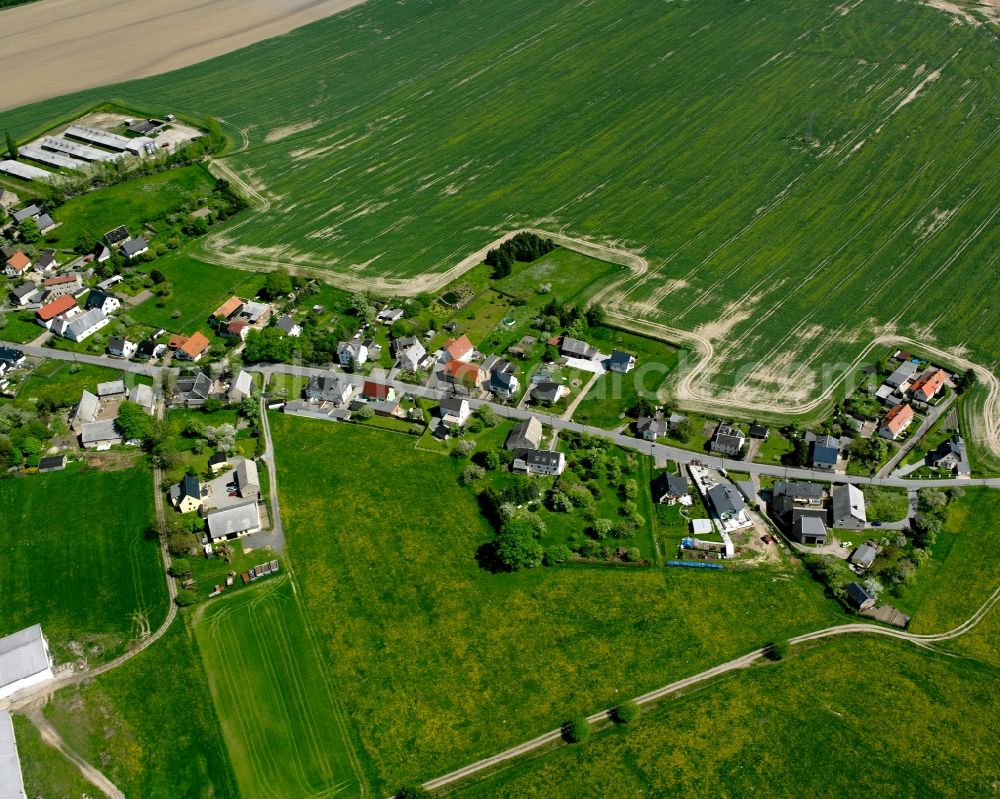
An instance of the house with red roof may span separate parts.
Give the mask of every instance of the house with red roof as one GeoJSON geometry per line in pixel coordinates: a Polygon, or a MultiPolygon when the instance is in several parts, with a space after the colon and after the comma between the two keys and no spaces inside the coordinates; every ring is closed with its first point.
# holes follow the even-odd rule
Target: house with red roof
{"type": "Polygon", "coordinates": [[[377,401],[387,401],[391,402],[395,400],[395,389],[388,385],[372,380],[366,380],[363,385],[362,396],[368,400],[377,401]]]}
{"type": "Polygon", "coordinates": [[[196,331],[193,335],[188,338],[177,348],[176,357],[183,360],[198,361],[211,345],[206,336],[200,332],[196,331]]]}
{"type": "Polygon", "coordinates": [[[6,262],[4,273],[9,277],[20,277],[29,271],[32,266],[32,260],[22,251],[18,249],[6,262]]]}
{"type": "Polygon", "coordinates": [[[474,353],[474,347],[466,335],[448,340],[443,347],[443,356],[442,360],[446,363],[450,361],[460,361],[467,362],[471,360],[474,353]]]}
{"type": "Polygon", "coordinates": [[[947,380],[947,374],[941,369],[936,369],[932,367],[925,371],[917,381],[911,386],[911,390],[913,398],[918,401],[927,402],[934,398],[945,385],[947,380]]]}
{"type": "Polygon", "coordinates": [[[228,321],[242,309],[244,302],[239,298],[233,295],[221,306],[213,312],[213,316],[216,320],[223,321],[228,321]]]}
{"type": "Polygon", "coordinates": [[[73,296],[67,294],[59,297],[52,302],[42,306],[36,311],[35,317],[38,324],[50,330],[57,319],[69,319],[79,314],[81,310],[73,296]]]}
{"type": "Polygon", "coordinates": [[[885,415],[879,427],[878,434],[882,437],[891,440],[896,440],[907,428],[912,423],[914,416],[913,411],[911,406],[907,404],[897,404],[890,409],[885,415]]]}
{"type": "Polygon", "coordinates": [[[478,388],[485,379],[485,374],[479,365],[458,360],[452,360],[444,364],[440,374],[443,380],[452,384],[464,386],[470,389],[478,388]]]}

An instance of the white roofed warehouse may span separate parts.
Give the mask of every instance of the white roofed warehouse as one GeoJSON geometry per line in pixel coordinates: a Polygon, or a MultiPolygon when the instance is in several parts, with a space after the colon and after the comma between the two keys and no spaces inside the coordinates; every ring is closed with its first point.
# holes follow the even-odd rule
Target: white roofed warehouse
{"type": "Polygon", "coordinates": [[[52,661],[47,641],[44,636],[40,625],[36,624],[0,639],[0,698],[4,698],[24,689],[41,683],[53,678],[52,661]]]}

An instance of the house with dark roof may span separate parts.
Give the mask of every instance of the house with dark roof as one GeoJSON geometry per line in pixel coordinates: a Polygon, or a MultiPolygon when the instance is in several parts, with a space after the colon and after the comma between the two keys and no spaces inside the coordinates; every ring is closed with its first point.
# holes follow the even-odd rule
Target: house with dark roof
{"type": "Polygon", "coordinates": [[[721,421],[710,443],[710,451],[739,457],[746,442],[746,435],[733,424],[721,421]]]}
{"type": "Polygon", "coordinates": [[[829,471],[834,471],[837,467],[840,455],[839,440],[827,434],[819,437],[813,442],[810,463],[813,469],[829,471]]]}
{"type": "Polygon", "coordinates": [[[852,564],[863,570],[867,569],[871,566],[878,554],[879,549],[870,543],[866,542],[854,550],[849,559],[852,564]]]}
{"type": "Polygon", "coordinates": [[[636,359],[634,355],[615,349],[614,348],[607,362],[607,368],[611,371],[619,373],[627,373],[633,370],[636,364],[636,359]]]}
{"type": "Polygon", "coordinates": [[[51,216],[46,213],[42,213],[36,218],[36,222],[41,233],[44,234],[50,231],[56,227],[56,224],[51,216]]]}
{"type": "Polygon", "coordinates": [[[445,397],[440,401],[439,408],[439,413],[442,423],[449,426],[455,425],[462,426],[467,422],[471,414],[471,409],[467,399],[459,397],[445,397]]]}
{"type": "Polygon", "coordinates": [[[121,225],[109,231],[104,234],[104,241],[111,246],[119,245],[123,242],[129,239],[129,233],[125,225],[121,225]]]}
{"type": "Polygon", "coordinates": [[[92,289],[88,295],[85,304],[86,310],[97,308],[101,310],[105,315],[109,315],[119,309],[121,304],[120,300],[115,296],[109,292],[98,289],[92,289]]]}
{"type": "Polygon", "coordinates": [[[598,354],[598,350],[587,342],[566,336],[563,336],[560,345],[560,354],[567,357],[577,358],[585,360],[591,360],[598,354]]]}
{"type": "Polygon", "coordinates": [[[970,477],[971,469],[966,450],[964,439],[960,436],[956,436],[939,445],[936,450],[929,455],[930,464],[935,467],[945,469],[960,477],[970,477]]]}
{"type": "Polygon", "coordinates": [[[769,427],[755,423],[750,426],[749,433],[750,438],[761,440],[767,440],[769,436],[769,427]]]}
{"type": "Polygon", "coordinates": [[[117,430],[113,419],[106,419],[83,424],[80,434],[81,445],[87,449],[93,449],[99,451],[105,451],[116,445],[123,444],[123,439],[117,430]]]}
{"type": "Polygon", "coordinates": [[[56,269],[58,266],[54,250],[50,249],[45,249],[40,252],[35,260],[34,265],[35,270],[39,272],[48,273],[56,269]]]}
{"type": "Polygon", "coordinates": [[[170,501],[180,513],[188,513],[200,510],[204,505],[201,486],[197,478],[191,475],[185,475],[180,482],[171,486],[169,490],[170,501]]]}
{"type": "Polygon", "coordinates": [[[919,369],[918,364],[911,361],[905,361],[899,365],[896,369],[883,383],[894,389],[900,389],[910,382],[913,377],[919,369]]]}
{"type": "Polygon", "coordinates": [[[138,257],[148,252],[148,241],[143,237],[137,237],[126,241],[121,246],[121,252],[126,258],[131,259],[138,257]]]}
{"type": "Polygon", "coordinates": [[[18,349],[0,346],[0,362],[9,368],[14,368],[22,366],[27,361],[23,351],[18,349]]]}
{"type": "Polygon", "coordinates": [[[801,517],[810,516],[826,520],[828,514],[826,506],[827,494],[824,486],[818,483],[785,481],[778,481],[772,487],[771,514],[790,534],[801,517]]]}
{"type": "Polygon", "coordinates": [[[543,381],[534,384],[531,390],[531,395],[534,400],[554,404],[570,393],[568,387],[560,383],[549,381],[543,381]]]}
{"type": "Polygon", "coordinates": [[[343,341],[339,342],[337,348],[337,354],[339,363],[343,366],[354,367],[360,366],[367,362],[369,356],[368,349],[365,345],[360,337],[356,336],[348,342],[343,341]]]}
{"type": "Polygon", "coordinates": [[[875,606],[876,600],[863,586],[856,582],[851,582],[847,588],[847,596],[849,601],[857,610],[863,611],[875,606]]]}
{"type": "Polygon", "coordinates": [[[665,471],[651,481],[650,487],[653,500],[658,503],[673,504],[690,495],[688,483],[684,476],[665,471]]]}
{"type": "Polygon", "coordinates": [[[65,469],[67,463],[67,459],[65,455],[55,455],[40,458],[37,469],[39,473],[45,473],[59,471],[65,469]]]}
{"type": "Polygon", "coordinates": [[[120,336],[113,336],[108,339],[107,350],[110,355],[127,359],[130,359],[135,356],[138,350],[138,344],[120,336]]]}
{"type": "Polygon", "coordinates": [[[42,209],[38,206],[34,204],[30,204],[24,208],[10,214],[15,225],[20,225],[20,223],[28,219],[35,219],[42,214],[42,209]]]}
{"type": "Polygon", "coordinates": [[[814,516],[801,516],[795,523],[791,530],[791,537],[795,540],[802,544],[811,545],[824,545],[826,542],[827,528],[822,518],[814,516]]]}
{"type": "Polygon", "coordinates": [[[867,525],[866,501],[863,493],[855,484],[841,484],[833,486],[830,492],[829,512],[829,525],[835,529],[858,530],[864,529],[867,525]]]}
{"type": "Polygon", "coordinates": [[[353,385],[348,381],[336,375],[324,375],[322,376],[314,376],[310,378],[305,389],[305,397],[312,402],[316,403],[323,402],[329,402],[339,406],[349,402],[354,392],[353,385]]]}
{"type": "Polygon", "coordinates": [[[717,484],[709,489],[707,493],[708,498],[717,515],[723,522],[738,518],[746,506],[743,497],[735,487],[729,485],[717,484]]]}
{"type": "Polygon", "coordinates": [[[38,292],[37,287],[34,283],[26,282],[22,285],[11,289],[11,295],[15,304],[19,307],[23,307],[33,302],[38,301],[38,292]]]}
{"type": "Polygon", "coordinates": [[[533,416],[519,423],[510,431],[504,445],[505,449],[513,451],[539,448],[543,433],[543,428],[540,420],[533,416]]]}
{"type": "Polygon", "coordinates": [[[284,314],[275,323],[278,328],[288,336],[293,337],[297,337],[301,334],[302,330],[301,326],[297,324],[289,314],[284,314]]]}
{"type": "Polygon", "coordinates": [[[565,470],[566,462],[564,454],[557,451],[533,449],[516,451],[512,466],[513,471],[531,474],[560,475],[565,470]]]}
{"type": "Polygon", "coordinates": [[[97,242],[91,253],[92,260],[97,263],[103,263],[111,259],[111,251],[107,245],[101,242],[97,242]]]}
{"type": "Polygon", "coordinates": [[[200,407],[211,396],[212,380],[203,372],[199,372],[195,375],[177,378],[175,393],[175,397],[188,407],[200,407]]]}
{"type": "Polygon", "coordinates": [[[636,423],[636,430],[639,436],[648,441],[655,441],[666,434],[667,430],[667,423],[665,419],[658,417],[640,416],[636,423]]]}
{"type": "Polygon", "coordinates": [[[229,465],[229,461],[228,456],[220,452],[216,452],[208,458],[208,465],[213,473],[217,473],[229,465]]]}

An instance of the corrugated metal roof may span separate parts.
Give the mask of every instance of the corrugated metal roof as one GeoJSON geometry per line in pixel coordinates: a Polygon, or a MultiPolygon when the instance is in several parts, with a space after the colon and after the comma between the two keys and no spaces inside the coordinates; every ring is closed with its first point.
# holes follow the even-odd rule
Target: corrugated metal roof
{"type": "Polygon", "coordinates": [[[0,639],[0,688],[34,675],[51,667],[40,624],[36,624],[0,639]]]}
{"type": "Polygon", "coordinates": [[[4,799],[25,799],[26,795],[17,751],[12,719],[8,711],[0,710],[0,796],[4,799]]]}

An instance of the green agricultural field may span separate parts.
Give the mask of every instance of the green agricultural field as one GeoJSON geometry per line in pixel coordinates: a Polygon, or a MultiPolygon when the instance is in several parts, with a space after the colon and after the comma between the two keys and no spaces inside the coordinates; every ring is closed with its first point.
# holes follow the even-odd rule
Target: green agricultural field
{"type": "Polygon", "coordinates": [[[641,396],[655,403],[664,399],[658,394],[679,362],[679,350],[658,341],[616,329],[602,326],[588,331],[587,341],[607,355],[615,348],[636,355],[636,368],[628,374],[608,372],[594,384],[576,410],[573,417],[574,421],[612,429],[624,423],[623,414],[634,416],[630,411],[641,396]]]}
{"type": "Polygon", "coordinates": [[[826,641],[781,663],[755,667],[668,702],[625,729],[607,730],[581,746],[565,747],[545,757],[519,764],[454,794],[462,799],[568,799],[582,796],[649,797],[839,796],[844,797],[901,796],[968,797],[990,795],[1000,775],[1000,694],[996,689],[1000,669],[975,661],[950,658],[898,642],[857,638],[826,641]],[[854,769],[853,765],[868,762],[870,767],[854,769]]]}
{"type": "Polygon", "coordinates": [[[1000,562],[991,555],[1000,544],[1000,492],[983,488],[966,488],[963,495],[948,506],[946,520],[931,549],[932,557],[919,570],[916,584],[902,593],[899,604],[907,612],[914,611],[909,630],[919,633],[941,632],[956,626],[970,616],[1000,585],[1000,562]]]}
{"type": "Polygon", "coordinates": [[[271,799],[330,796],[357,797],[362,795],[362,781],[355,763],[352,745],[334,697],[326,685],[326,677],[290,579],[283,575],[251,590],[213,602],[200,615],[195,628],[214,702],[243,799],[271,799]]]}
{"type": "Polygon", "coordinates": [[[92,662],[105,660],[121,652],[127,642],[146,629],[153,630],[165,619],[168,599],[158,544],[145,538],[145,530],[154,517],[151,475],[141,467],[117,471],[98,471],[73,466],[62,472],[20,476],[0,481],[0,546],[6,575],[0,602],[0,636],[40,622],[60,662],[76,658],[69,644],[79,644],[79,653],[92,662]]]}
{"type": "Polygon", "coordinates": [[[19,135],[80,108],[110,100],[222,117],[248,144],[227,161],[270,198],[270,208],[208,239],[213,258],[270,268],[280,263],[387,281],[410,292],[426,288],[410,278],[447,269],[506,230],[530,224],[642,251],[650,270],[623,286],[619,305],[629,317],[700,332],[712,340],[717,360],[705,390],[732,387],[741,400],[778,396],[787,405],[817,394],[824,380],[816,366],[847,367],[875,333],[895,332],[966,350],[994,368],[1000,351],[1000,313],[977,279],[1000,265],[1000,164],[991,25],[956,24],[955,16],[919,3],[870,0],[843,11],[819,0],[792,0],[779,4],[618,0],[582,5],[568,0],[452,3],[373,1],[291,33],[181,71],[3,112],[0,127],[19,135]]]}
{"type": "Polygon", "coordinates": [[[203,263],[182,252],[174,252],[157,259],[152,266],[162,272],[171,284],[172,292],[160,307],[160,298],[154,296],[128,312],[135,321],[189,336],[196,328],[211,336],[208,320],[213,312],[230,296],[237,294],[245,299],[255,296],[263,283],[261,275],[203,263]]]}
{"type": "Polygon", "coordinates": [[[569,715],[597,709],[793,633],[825,626],[844,618],[811,579],[787,566],[744,572],[695,573],[679,569],[539,568],[511,574],[490,574],[476,563],[476,549],[493,535],[471,492],[457,483],[463,464],[438,453],[417,450],[411,437],[273,414],[271,423],[277,452],[278,482],[290,557],[302,597],[338,696],[368,759],[373,792],[386,793],[407,782],[424,779],[505,748],[552,727],[569,715]]]}
{"type": "Polygon", "coordinates": [[[83,239],[89,241],[91,248],[110,229],[124,224],[134,236],[141,234],[145,223],[151,223],[155,229],[155,221],[182,209],[188,204],[210,193],[216,180],[201,165],[172,170],[135,179],[71,199],[54,212],[60,226],[45,238],[59,248],[70,251],[83,239]]]}
{"type": "Polygon", "coordinates": [[[59,690],[45,708],[46,715],[76,752],[99,769],[129,797],[148,799],[217,799],[240,796],[206,682],[204,667],[190,627],[182,615],[160,641],[125,664],[82,685],[59,690]]]}

